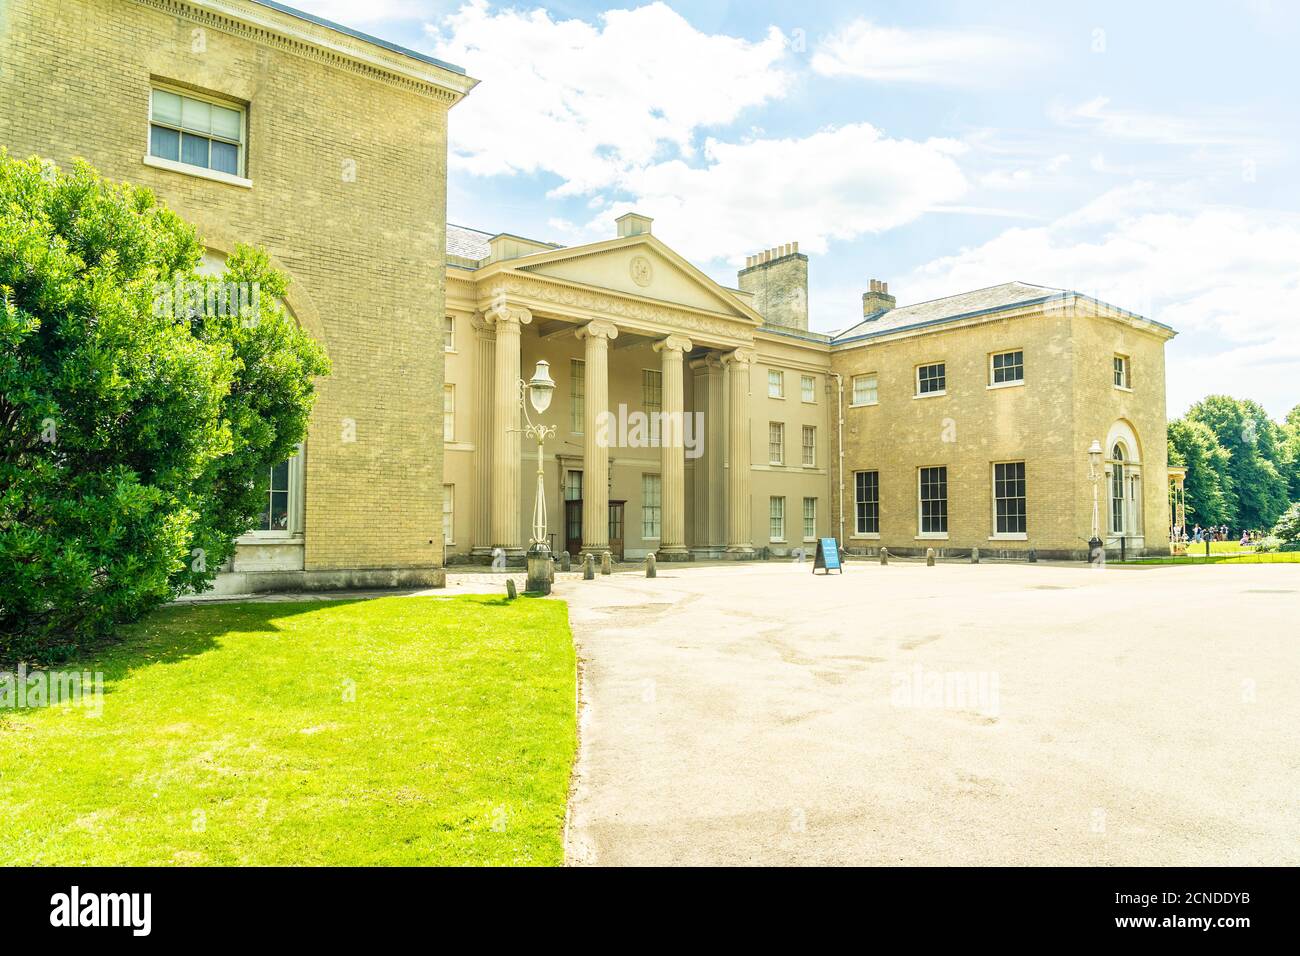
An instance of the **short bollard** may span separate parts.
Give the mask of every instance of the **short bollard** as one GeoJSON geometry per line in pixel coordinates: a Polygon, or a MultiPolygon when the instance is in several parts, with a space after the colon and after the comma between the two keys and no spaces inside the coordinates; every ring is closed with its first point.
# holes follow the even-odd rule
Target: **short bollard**
{"type": "Polygon", "coordinates": [[[935,566],[935,550],[932,548],[928,548],[926,552],[926,562],[927,566],[931,567],[935,566]]]}
{"type": "Polygon", "coordinates": [[[1027,559],[1029,563],[1037,563],[1038,559],[1037,553],[1035,549],[1030,549],[1028,552],[1028,557],[1027,559]]]}
{"type": "Polygon", "coordinates": [[[610,575],[612,572],[612,555],[608,550],[601,553],[601,564],[600,573],[603,575],[610,575]]]}
{"type": "Polygon", "coordinates": [[[881,565],[884,566],[888,565],[889,561],[889,553],[887,548],[881,547],[879,556],[881,565]]]}
{"type": "Polygon", "coordinates": [[[657,577],[656,559],[654,553],[650,553],[646,555],[645,568],[645,574],[646,578],[653,578],[657,577]]]}
{"type": "Polygon", "coordinates": [[[589,581],[594,580],[595,574],[595,566],[594,555],[589,552],[584,556],[583,571],[583,579],[589,581]]]}
{"type": "Polygon", "coordinates": [[[564,572],[569,572],[571,569],[571,558],[568,550],[561,552],[560,559],[560,570],[564,572]]]}
{"type": "Polygon", "coordinates": [[[517,596],[517,590],[513,578],[507,578],[506,584],[507,600],[514,600],[517,596]]]}
{"type": "Polygon", "coordinates": [[[971,557],[971,564],[980,564],[980,551],[978,547],[972,548],[971,557]]]}

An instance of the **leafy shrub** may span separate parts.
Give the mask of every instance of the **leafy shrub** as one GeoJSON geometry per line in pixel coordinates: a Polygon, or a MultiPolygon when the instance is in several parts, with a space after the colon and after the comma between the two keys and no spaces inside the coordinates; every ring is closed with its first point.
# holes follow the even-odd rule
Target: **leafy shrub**
{"type": "Polygon", "coordinates": [[[195,274],[203,251],[193,229],[142,188],[108,183],[83,162],[66,172],[35,160],[15,161],[0,149],[0,542],[0,661],[54,659],[185,591],[204,589],[260,512],[271,465],[285,459],[303,438],[313,397],[313,379],[329,370],[324,354],[275,303],[286,287],[263,253],[244,247],[235,251],[220,282],[260,282],[259,312],[220,316],[200,306],[159,308],[161,288],[204,288],[219,280],[195,274]]]}
{"type": "Polygon", "coordinates": [[[1298,550],[1285,545],[1300,544],[1300,501],[1292,504],[1273,527],[1270,536],[1278,539],[1282,545],[1281,550],[1298,550]]]}

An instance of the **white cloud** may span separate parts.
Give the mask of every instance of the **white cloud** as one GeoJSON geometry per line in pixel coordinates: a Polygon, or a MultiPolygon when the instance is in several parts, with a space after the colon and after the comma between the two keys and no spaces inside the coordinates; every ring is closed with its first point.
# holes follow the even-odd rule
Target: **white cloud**
{"type": "Polygon", "coordinates": [[[583,226],[553,216],[549,225],[574,243],[610,236],[614,217],[633,208],[655,218],[655,232],[685,255],[701,263],[724,258],[733,262],[774,244],[796,240],[809,252],[825,252],[829,242],[892,228],[963,195],[967,183],[954,157],[965,148],[955,140],[894,140],[867,123],[826,128],[800,138],[768,138],[751,125],[748,138],[732,143],[706,133],[737,120],[744,111],[782,97],[793,81],[783,67],[786,38],[774,28],[759,42],[701,33],[663,3],[603,14],[596,25],[575,19],[556,21],[547,12],[494,11],[478,0],[445,19],[435,33],[435,54],[462,64],[483,83],[452,113],[451,163],[476,175],[553,174],[561,179],[551,198],[583,197],[593,213],[583,226]]]}
{"type": "Polygon", "coordinates": [[[485,0],[474,0],[430,29],[435,55],[465,67],[471,75],[483,81],[452,115],[451,165],[480,175],[549,172],[563,180],[555,195],[579,195],[621,185],[636,171],[670,156],[690,156],[698,130],[733,122],[745,110],[782,97],[794,80],[781,66],[787,44],[775,27],[759,42],[701,32],[663,3],[604,13],[596,26],[579,19],[553,20],[547,11],[490,10],[485,0]]]}
{"type": "Polygon", "coordinates": [[[1101,96],[1070,107],[1054,101],[1048,108],[1048,117],[1061,126],[1083,129],[1113,139],[1173,145],[1214,146],[1254,144],[1257,140],[1232,121],[1222,119],[1212,122],[1147,111],[1123,110],[1112,107],[1109,98],[1101,96]]]}
{"type": "Polygon", "coordinates": [[[966,190],[966,181],[954,157],[965,148],[953,140],[934,139],[923,142],[889,138],[867,123],[825,129],[802,139],[760,139],[737,144],[708,140],[703,150],[704,165],[692,166],[678,160],[654,164],[637,174],[628,185],[638,199],[616,205],[588,225],[594,232],[609,233],[609,219],[634,205],[656,218],[656,232],[683,255],[701,261],[725,257],[735,262],[772,245],[799,240],[802,252],[823,253],[831,240],[843,240],[900,226],[941,203],[957,198],[966,190]]]}
{"type": "Polygon", "coordinates": [[[1243,208],[1197,204],[1193,191],[1139,183],[1108,193],[1074,213],[1045,226],[1009,229],[987,243],[930,262],[896,285],[906,301],[917,301],[1016,279],[1076,290],[1173,326],[1182,334],[1169,349],[1168,377],[1172,415],[1206,393],[1222,391],[1259,400],[1275,414],[1282,414],[1298,400],[1294,383],[1300,370],[1300,217],[1243,208]]]}
{"type": "Polygon", "coordinates": [[[974,28],[963,30],[909,30],[879,26],[865,19],[856,19],[839,31],[822,38],[812,60],[813,71],[826,76],[849,77],[878,81],[953,84],[984,86],[1000,82],[1038,57],[1040,48],[1024,39],[1008,33],[974,28]]]}

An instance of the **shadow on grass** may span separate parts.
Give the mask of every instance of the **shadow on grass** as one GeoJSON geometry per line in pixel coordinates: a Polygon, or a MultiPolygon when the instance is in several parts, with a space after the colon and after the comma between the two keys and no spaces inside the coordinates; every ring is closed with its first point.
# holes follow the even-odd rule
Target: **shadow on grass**
{"type": "MultiPolygon", "coordinates": [[[[25,674],[102,674],[104,696],[115,691],[117,685],[137,671],[154,666],[178,664],[220,648],[222,638],[232,633],[274,635],[282,630],[278,622],[316,612],[385,599],[420,600],[416,597],[386,595],[379,597],[322,600],[177,603],[158,608],[136,623],[122,626],[116,636],[77,651],[65,661],[40,667],[27,665],[25,674]]],[[[544,598],[526,593],[512,601],[501,595],[457,595],[452,600],[495,608],[508,608],[544,598]]],[[[7,714],[43,708],[39,706],[0,708],[0,721],[7,714]]],[[[14,673],[11,665],[0,666],[0,673],[14,673]]]]}
{"type": "MultiPolygon", "coordinates": [[[[206,605],[185,603],[168,605],[152,611],[138,622],[122,626],[115,636],[83,648],[59,663],[39,666],[25,665],[25,675],[55,674],[102,675],[104,695],[114,692],[116,685],[137,671],[152,666],[177,664],[219,648],[221,638],[230,633],[275,634],[280,632],[277,621],[325,609],[360,603],[365,599],[323,601],[223,603],[206,605]]],[[[47,705],[0,708],[0,715],[42,709],[47,705]]],[[[14,674],[17,665],[0,665],[0,673],[14,674]]]]}

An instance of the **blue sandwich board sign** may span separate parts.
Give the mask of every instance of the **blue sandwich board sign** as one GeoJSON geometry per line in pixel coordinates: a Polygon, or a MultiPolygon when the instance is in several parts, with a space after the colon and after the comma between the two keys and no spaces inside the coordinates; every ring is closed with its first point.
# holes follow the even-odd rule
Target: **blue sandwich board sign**
{"type": "Polygon", "coordinates": [[[816,554],[813,569],[813,574],[818,569],[824,569],[828,574],[830,569],[836,569],[842,574],[842,566],[836,538],[818,538],[816,554]]]}

